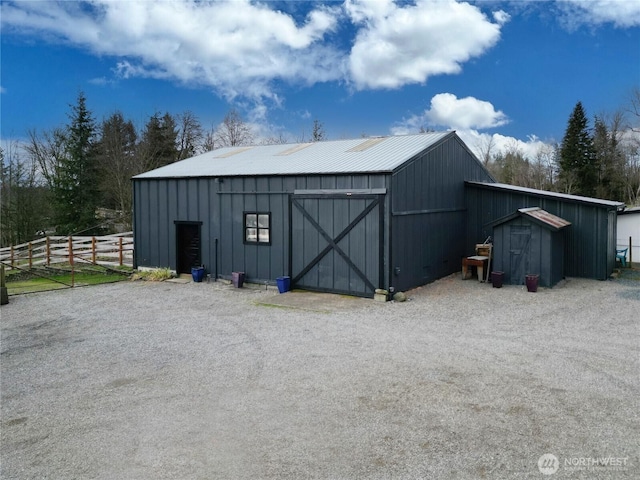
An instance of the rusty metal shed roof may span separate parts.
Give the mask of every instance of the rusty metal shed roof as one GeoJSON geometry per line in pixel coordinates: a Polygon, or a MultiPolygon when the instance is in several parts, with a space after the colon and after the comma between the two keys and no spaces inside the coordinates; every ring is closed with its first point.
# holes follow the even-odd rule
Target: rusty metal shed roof
{"type": "Polygon", "coordinates": [[[242,176],[275,175],[334,174],[363,173],[379,173],[390,172],[423,151],[438,144],[448,137],[456,137],[455,132],[432,132],[425,134],[379,137],[305,143],[256,146],[228,147],[215,150],[135,176],[134,179],[242,176]]]}
{"type": "Polygon", "coordinates": [[[522,208],[518,210],[522,214],[529,216],[556,229],[560,229],[571,225],[571,223],[564,219],[550,213],[538,207],[534,207],[530,208],[522,208]]]}
{"type": "Polygon", "coordinates": [[[519,216],[526,216],[545,227],[549,229],[557,231],[563,228],[570,226],[571,222],[550,213],[538,207],[531,207],[527,208],[520,208],[514,213],[498,219],[492,223],[492,226],[497,226],[513,219],[519,216]]]}

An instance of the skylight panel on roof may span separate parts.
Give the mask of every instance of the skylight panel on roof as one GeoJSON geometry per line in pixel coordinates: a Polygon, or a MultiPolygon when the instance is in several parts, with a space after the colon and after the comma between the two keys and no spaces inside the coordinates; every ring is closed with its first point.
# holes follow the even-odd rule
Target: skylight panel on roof
{"type": "Polygon", "coordinates": [[[378,144],[387,139],[387,137],[380,137],[376,138],[371,138],[366,140],[362,143],[346,151],[351,152],[359,152],[364,151],[378,144]]]}
{"type": "Polygon", "coordinates": [[[302,150],[313,144],[311,143],[301,143],[303,144],[298,144],[288,149],[283,151],[276,154],[278,156],[287,156],[302,150]]]}
{"type": "Polygon", "coordinates": [[[227,158],[240,153],[244,152],[253,148],[254,147],[248,146],[250,147],[244,147],[221,154],[214,157],[215,158],[227,158]]]}

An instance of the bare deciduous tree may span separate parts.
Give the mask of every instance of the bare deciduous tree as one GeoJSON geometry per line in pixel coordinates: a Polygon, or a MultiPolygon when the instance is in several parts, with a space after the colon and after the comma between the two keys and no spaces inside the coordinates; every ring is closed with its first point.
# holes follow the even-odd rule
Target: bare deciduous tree
{"type": "Polygon", "coordinates": [[[283,133],[279,133],[281,134],[271,136],[266,138],[262,140],[261,144],[264,145],[276,145],[285,144],[289,143],[288,139],[283,133]]]}
{"type": "Polygon", "coordinates": [[[318,142],[326,140],[326,133],[323,124],[318,119],[314,119],[313,127],[312,132],[312,137],[311,142],[318,142]]]}
{"type": "Polygon", "coordinates": [[[488,167],[492,159],[494,154],[495,144],[493,135],[482,135],[476,145],[476,149],[480,156],[480,159],[485,167],[488,167]]]}
{"type": "Polygon", "coordinates": [[[64,132],[61,128],[57,128],[51,131],[45,131],[39,135],[35,130],[28,131],[28,142],[25,146],[26,151],[34,162],[38,164],[41,173],[49,188],[53,188],[60,171],[62,169],[66,156],[65,145],[66,141],[64,132]]]}
{"type": "MultiPolygon", "coordinates": [[[[222,122],[215,131],[213,138],[213,144],[217,147],[223,147],[249,145],[253,142],[254,136],[249,125],[243,119],[236,109],[231,109],[225,116],[222,122]]],[[[210,142],[206,138],[205,143],[208,147],[210,142]]]]}
{"type": "Polygon", "coordinates": [[[0,173],[0,220],[1,224],[0,233],[0,242],[2,246],[14,245],[29,241],[36,237],[38,232],[46,229],[49,225],[49,217],[51,213],[47,196],[48,190],[42,183],[42,177],[39,173],[38,163],[30,155],[24,159],[24,145],[16,141],[9,141],[0,151],[1,166],[0,173]]]}
{"type": "Polygon", "coordinates": [[[195,115],[188,110],[177,116],[178,124],[177,146],[178,152],[178,156],[177,161],[185,159],[194,156],[202,151],[203,132],[199,121],[195,115]]]}

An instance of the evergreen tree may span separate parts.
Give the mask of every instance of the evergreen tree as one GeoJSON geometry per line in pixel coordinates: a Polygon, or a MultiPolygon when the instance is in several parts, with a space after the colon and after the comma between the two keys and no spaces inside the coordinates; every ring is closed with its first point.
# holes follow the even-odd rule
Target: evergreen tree
{"type": "Polygon", "coordinates": [[[143,167],[143,171],[146,171],[161,167],[174,162],[179,158],[179,152],[176,145],[178,133],[175,119],[168,113],[161,117],[159,113],[156,113],[150,117],[142,133],[142,137],[139,147],[139,155],[141,159],[143,167]]]}
{"type": "Polygon", "coordinates": [[[625,161],[624,154],[620,145],[618,137],[619,133],[619,127],[622,121],[620,116],[614,116],[610,129],[601,117],[596,117],[594,124],[593,144],[598,176],[596,195],[599,198],[615,200],[620,201],[624,201],[624,181],[623,177],[624,173],[625,161]]]}
{"type": "Polygon", "coordinates": [[[589,132],[587,118],[581,102],[578,101],[569,119],[567,128],[560,148],[560,178],[566,192],[587,196],[594,196],[596,192],[598,174],[592,138],[589,132]]]}
{"type": "Polygon", "coordinates": [[[54,209],[54,217],[57,233],[65,235],[76,233],[90,233],[96,225],[96,219],[95,214],[99,199],[96,163],[95,138],[95,122],[86,105],[86,98],[83,92],[79,92],[76,105],[71,106],[70,123],[67,127],[64,137],[65,154],[58,167],[52,183],[52,190],[54,209]]]}
{"type": "Polygon", "coordinates": [[[142,167],[137,163],[136,152],[137,133],[132,122],[125,119],[121,112],[115,112],[101,124],[101,137],[98,144],[99,158],[100,186],[105,207],[120,210],[124,224],[130,225],[131,221],[132,200],[131,177],[142,172],[142,167]]]}

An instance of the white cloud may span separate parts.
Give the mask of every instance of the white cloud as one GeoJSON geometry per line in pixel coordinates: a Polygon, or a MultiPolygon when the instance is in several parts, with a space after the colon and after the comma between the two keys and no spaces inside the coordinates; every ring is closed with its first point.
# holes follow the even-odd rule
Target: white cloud
{"type": "Polygon", "coordinates": [[[425,83],[430,76],[445,74],[455,74],[461,72],[461,64],[482,54],[498,42],[500,35],[500,26],[509,19],[505,12],[496,12],[495,17],[498,23],[492,23],[478,8],[467,3],[459,3],[452,0],[418,0],[412,5],[397,5],[391,0],[346,0],[345,8],[352,21],[360,27],[350,54],[349,67],[352,81],[358,89],[373,88],[396,88],[413,83],[425,83]]]}
{"type": "Polygon", "coordinates": [[[449,130],[454,130],[478,157],[482,157],[481,151],[491,142],[493,153],[517,150],[532,161],[542,148],[549,148],[549,143],[541,140],[534,135],[530,135],[525,141],[495,133],[482,133],[478,130],[498,127],[508,123],[508,117],[501,111],[496,111],[493,105],[489,102],[470,97],[458,99],[455,95],[448,93],[441,93],[432,98],[430,108],[419,115],[413,115],[396,123],[391,129],[391,133],[396,135],[416,133],[423,128],[443,128],[449,130]]]}
{"type": "Polygon", "coordinates": [[[494,107],[490,102],[479,100],[473,97],[458,98],[450,93],[441,93],[434,96],[431,100],[430,108],[419,115],[414,115],[404,120],[394,127],[396,131],[402,132],[403,128],[414,130],[424,126],[433,127],[443,127],[458,130],[483,129],[496,127],[508,123],[508,118],[501,110],[496,111],[494,107]]]}
{"type": "Polygon", "coordinates": [[[508,22],[511,18],[511,16],[507,13],[501,10],[492,13],[495,21],[499,24],[502,25],[508,22]]]}
{"type": "Polygon", "coordinates": [[[506,136],[496,133],[492,134],[488,133],[481,133],[472,129],[456,132],[470,149],[480,158],[482,157],[482,151],[486,149],[490,141],[492,145],[492,154],[505,153],[511,151],[519,151],[526,158],[530,161],[534,161],[536,157],[540,152],[552,149],[552,143],[543,141],[534,135],[530,135],[525,141],[514,137],[506,136]]]}
{"type": "Polygon", "coordinates": [[[563,14],[563,22],[570,27],[574,28],[582,24],[593,25],[595,26],[610,23],[619,28],[626,28],[640,26],[640,3],[636,0],[564,0],[556,2],[563,14]]]}
{"type": "Polygon", "coordinates": [[[5,88],[1,86],[0,87],[0,94],[4,94],[7,93],[7,92],[6,88],[5,88]]]}
{"type": "Polygon", "coordinates": [[[499,41],[501,26],[511,18],[501,9],[493,13],[493,22],[476,6],[453,0],[416,0],[415,4],[396,3],[391,0],[345,0],[344,4],[313,4],[305,18],[295,18],[292,14],[275,10],[271,3],[246,0],[222,0],[202,2],[179,0],[168,2],[94,0],[90,2],[3,2],[1,19],[3,32],[34,36],[83,48],[97,55],[115,57],[114,72],[122,78],[146,77],[212,87],[216,92],[230,100],[240,96],[260,101],[266,98],[275,100],[274,85],[278,82],[307,85],[330,81],[345,81],[358,89],[397,88],[407,84],[424,83],[430,76],[460,73],[463,63],[481,55],[499,41]]]}
{"type": "Polygon", "coordinates": [[[246,0],[208,2],[176,1],[172,2],[118,1],[97,0],[93,2],[23,2],[2,5],[2,27],[9,31],[53,37],[59,41],[83,47],[96,54],[120,58],[116,71],[124,77],[141,76],[175,80],[186,83],[210,86],[229,99],[239,95],[253,98],[274,97],[269,83],[275,80],[306,84],[340,79],[343,73],[338,52],[321,40],[336,28],[340,8],[319,6],[310,12],[300,26],[289,14],[270,9],[267,4],[253,4],[246,0]]]}

